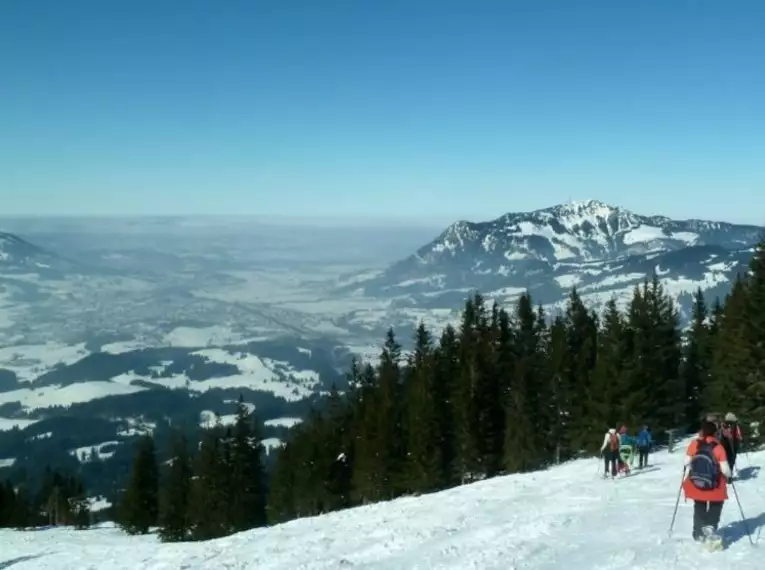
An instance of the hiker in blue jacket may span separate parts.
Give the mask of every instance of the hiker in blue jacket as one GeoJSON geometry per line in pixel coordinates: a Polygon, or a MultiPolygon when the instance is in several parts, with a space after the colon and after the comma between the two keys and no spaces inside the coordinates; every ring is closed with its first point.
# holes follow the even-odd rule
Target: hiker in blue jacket
{"type": "Polygon", "coordinates": [[[648,456],[652,443],[652,438],[649,426],[643,426],[643,428],[637,436],[637,447],[639,459],[638,470],[648,466],[648,456]]]}

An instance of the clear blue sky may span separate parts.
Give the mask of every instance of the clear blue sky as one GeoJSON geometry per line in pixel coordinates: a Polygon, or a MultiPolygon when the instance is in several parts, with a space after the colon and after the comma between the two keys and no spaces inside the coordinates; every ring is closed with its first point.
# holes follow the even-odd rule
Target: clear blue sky
{"type": "Polygon", "coordinates": [[[0,5],[0,200],[2,214],[238,214],[487,219],[508,211],[532,209],[572,199],[596,198],[646,213],[765,223],[765,2],[700,0],[578,1],[326,0],[114,0],[1,0],[0,5]]]}

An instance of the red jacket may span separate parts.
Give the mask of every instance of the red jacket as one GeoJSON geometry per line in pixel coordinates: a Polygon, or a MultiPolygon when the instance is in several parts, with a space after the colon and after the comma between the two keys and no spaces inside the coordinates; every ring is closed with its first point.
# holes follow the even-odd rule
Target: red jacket
{"type": "MultiPolygon", "coordinates": [[[[713,449],[713,454],[719,465],[721,474],[716,488],[709,490],[705,490],[699,489],[686,477],[683,482],[682,486],[686,499],[697,501],[721,502],[727,500],[728,496],[727,491],[727,481],[731,474],[726,452],[724,448],[715,437],[710,436],[704,439],[708,443],[717,443],[713,449]]],[[[696,454],[698,445],[703,440],[700,438],[692,441],[688,447],[685,460],[686,467],[690,464],[691,458],[696,454]]]]}

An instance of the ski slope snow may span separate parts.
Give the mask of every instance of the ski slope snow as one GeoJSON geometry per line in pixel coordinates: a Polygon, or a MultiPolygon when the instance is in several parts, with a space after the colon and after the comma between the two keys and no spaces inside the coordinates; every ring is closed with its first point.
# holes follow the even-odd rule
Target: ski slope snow
{"type": "Polygon", "coordinates": [[[355,568],[382,570],[449,569],[458,570],[617,570],[652,570],[712,568],[763,569],[763,562],[758,538],[765,521],[765,497],[758,471],[765,463],[765,451],[740,456],[741,480],[735,484],[756,546],[750,545],[733,492],[722,513],[721,530],[730,544],[726,552],[706,553],[690,539],[692,504],[681,499],[673,536],[667,537],[682,472],[683,446],[673,454],[658,452],[652,456],[652,467],[630,477],[614,481],[601,479],[602,463],[593,459],[579,460],[542,472],[502,477],[425,496],[405,498],[291,522],[203,543],[160,544],[154,536],[129,537],[109,525],[85,531],[54,529],[34,531],[0,531],[0,569],[25,570],[84,570],[88,569],[161,570],[199,569],[320,570],[355,568]]]}

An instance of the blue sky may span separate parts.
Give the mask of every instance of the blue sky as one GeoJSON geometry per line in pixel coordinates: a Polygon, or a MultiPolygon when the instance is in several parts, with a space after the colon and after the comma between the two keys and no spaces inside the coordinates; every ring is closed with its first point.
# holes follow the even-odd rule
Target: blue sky
{"type": "Polygon", "coordinates": [[[5,0],[0,3],[0,197],[4,214],[235,214],[403,218],[422,220],[488,219],[507,211],[534,209],[573,199],[596,198],[641,212],[765,223],[765,2],[694,0],[589,1],[313,0],[153,1],[5,0]]]}

